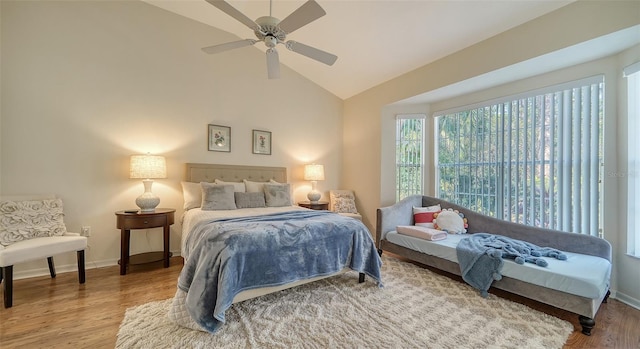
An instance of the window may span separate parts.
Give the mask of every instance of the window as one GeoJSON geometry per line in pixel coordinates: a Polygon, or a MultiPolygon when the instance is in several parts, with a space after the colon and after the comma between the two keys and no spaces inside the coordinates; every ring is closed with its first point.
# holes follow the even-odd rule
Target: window
{"type": "Polygon", "coordinates": [[[396,118],[396,200],[398,201],[408,196],[423,193],[424,163],[424,137],[425,115],[413,115],[398,115],[396,118]]]}
{"type": "Polygon", "coordinates": [[[627,79],[627,85],[628,107],[627,111],[628,125],[628,132],[627,137],[628,141],[627,158],[628,156],[627,197],[627,232],[628,236],[627,253],[640,258],[640,220],[637,216],[640,206],[640,154],[637,153],[640,148],[640,139],[637,138],[640,133],[640,61],[624,69],[624,75],[627,79]]]}
{"type": "Polygon", "coordinates": [[[436,189],[439,197],[493,217],[524,224],[599,236],[600,229],[600,196],[602,153],[603,98],[604,86],[603,77],[599,76],[488,102],[454,111],[436,114],[436,189]]]}

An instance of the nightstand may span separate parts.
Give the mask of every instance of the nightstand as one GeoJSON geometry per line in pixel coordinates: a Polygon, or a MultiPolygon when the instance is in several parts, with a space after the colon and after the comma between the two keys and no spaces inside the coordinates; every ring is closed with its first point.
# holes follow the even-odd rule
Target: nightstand
{"type": "Polygon", "coordinates": [[[174,224],[174,217],[175,209],[159,208],[152,212],[146,212],[128,213],[124,211],[119,211],[115,212],[117,219],[117,228],[121,230],[121,244],[120,275],[126,275],[126,270],[128,264],[140,264],[154,262],[163,260],[165,269],[169,267],[169,261],[171,254],[169,250],[170,238],[170,225],[174,224]],[[130,249],[130,231],[136,229],[158,228],[162,226],[164,235],[164,250],[143,253],[132,256],[129,255],[130,249]]]}
{"type": "Polygon", "coordinates": [[[328,210],[329,204],[329,202],[325,201],[320,201],[312,203],[309,201],[302,201],[297,203],[299,206],[315,210],[328,210]]]}

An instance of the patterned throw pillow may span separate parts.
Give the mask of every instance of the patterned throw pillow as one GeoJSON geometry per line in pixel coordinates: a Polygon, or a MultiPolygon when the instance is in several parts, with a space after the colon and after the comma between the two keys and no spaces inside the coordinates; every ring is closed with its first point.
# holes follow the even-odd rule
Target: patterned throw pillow
{"type": "Polygon", "coordinates": [[[29,239],[41,237],[60,236],[66,233],[66,228],[63,221],[63,204],[61,199],[47,199],[45,200],[7,201],[0,201],[0,244],[4,246],[8,246],[14,243],[29,239]]]}
{"type": "Polygon", "coordinates": [[[355,203],[355,198],[353,194],[349,191],[331,191],[331,200],[333,207],[333,211],[339,213],[358,213],[355,203]]]}
{"type": "Polygon", "coordinates": [[[441,211],[441,206],[438,204],[433,206],[423,207],[413,207],[414,225],[421,226],[434,229],[433,220],[434,222],[434,214],[435,214],[441,211]]]}
{"type": "Polygon", "coordinates": [[[340,213],[357,213],[357,209],[356,209],[354,200],[349,198],[339,197],[334,199],[334,208],[335,212],[340,213]]]}

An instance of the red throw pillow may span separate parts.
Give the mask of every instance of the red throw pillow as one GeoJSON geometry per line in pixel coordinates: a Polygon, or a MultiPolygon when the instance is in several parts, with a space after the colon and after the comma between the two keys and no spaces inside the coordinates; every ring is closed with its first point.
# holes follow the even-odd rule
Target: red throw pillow
{"type": "Polygon", "coordinates": [[[422,225],[422,223],[432,223],[434,219],[434,214],[441,211],[438,211],[434,212],[426,212],[418,213],[414,214],[414,219],[415,225],[422,225]]]}
{"type": "Polygon", "coordinates": [[[433,223],[434,219],[434,214],[435,214],[441,211],[440,205],[433,205],[435,206],[423,207],[413,207],[414,221],[414,225],[418,226],[422,226],[430,228],[435,228],[433,223]]]}

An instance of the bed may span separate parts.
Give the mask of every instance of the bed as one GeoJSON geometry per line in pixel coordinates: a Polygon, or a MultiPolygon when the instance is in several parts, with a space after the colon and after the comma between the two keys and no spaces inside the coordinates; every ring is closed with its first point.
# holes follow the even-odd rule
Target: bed
{"type": "Polygon", "coordinates": [[[381,261],[370,233],[361,221],[326,211],[316,211],[292,205],[290,186],[287,182],[286,168],[276,167],[203,164],[186,164],[185,180],[182,184],[185,202],[182,223],[181,251],[185,264],[178,280],[178,286],[169,313],[170,320],[184,327],[214,333],[221,329],[225,321],[224,313],[232,304],[353,270],[359,273],[358,282],[364,282],[365,274],[382,287],[380,271],[381,261]]]}

